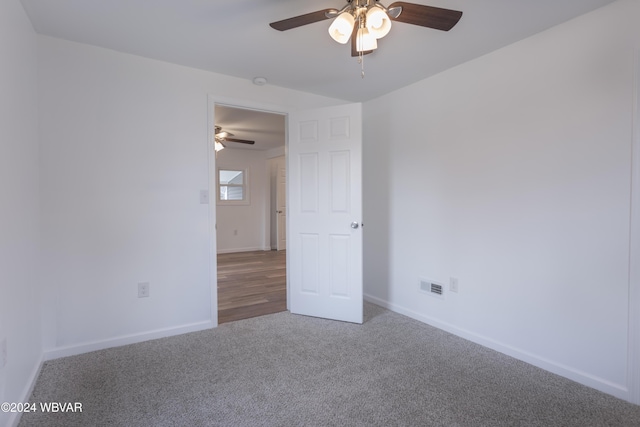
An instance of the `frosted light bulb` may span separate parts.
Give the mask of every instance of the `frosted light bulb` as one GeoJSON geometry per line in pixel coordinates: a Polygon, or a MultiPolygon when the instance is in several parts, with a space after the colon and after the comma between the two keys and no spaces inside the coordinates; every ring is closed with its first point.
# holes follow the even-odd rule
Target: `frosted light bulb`
{"type": "Polygon", "coordinates": [[[366,13],[366,24],[367,28],[373,37],[377,39],[381,38],[388,34],[391,28],[391,21],[385,11],[378,7],[373,7],[366,13]]]}
{"type": "Polygon", "coordinates": [[[376,38],[372,36],[369,32],[367,28],[360,28],[357,33],[356,44],[356,49],[358,52],[374,50],[377,49],[377,42],[376,38]]]}
{"type": "Polygon", "coordinates": [[[336,17],[331,25],[328,30],[331,37],[337,42],[343,44],[347,43],[350,38],[355,22],[354,18],[349,12],[344,12],[337,17],[336,17]]]}

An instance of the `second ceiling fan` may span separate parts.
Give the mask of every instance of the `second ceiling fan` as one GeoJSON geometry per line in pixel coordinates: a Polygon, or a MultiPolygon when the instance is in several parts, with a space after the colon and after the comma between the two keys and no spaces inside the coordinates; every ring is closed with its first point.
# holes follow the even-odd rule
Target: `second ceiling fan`
{"type": "Polygon", "coordinates": [[[327,19],[335,19],[329,28],[329,33],[335,41],[345,44],[351,39],[351,56],[361,56],[373,52],[377,47],[377,40],[385,36],[390,30],[392,21],[401,22],[440,30],[448,31],[455,26],[462,16],[462,12],[453,10],[405,2],[395,2],[388,7],[384,6],[377,0],[347,0],[347,5],[341,9],[329,8],[270,23],[271,28],[281,31],[288,30],[327,19]]]}
{"type": "Polygon", "coordinates": [[[216,125],[215,128],[215,150],[218,151],[226,147],[223,142],[232,142],[253,145],[256,143],[252,140],[248,140],[233,138],[234,134],[227,131],[223,131],[221,127],[216,125]]]}

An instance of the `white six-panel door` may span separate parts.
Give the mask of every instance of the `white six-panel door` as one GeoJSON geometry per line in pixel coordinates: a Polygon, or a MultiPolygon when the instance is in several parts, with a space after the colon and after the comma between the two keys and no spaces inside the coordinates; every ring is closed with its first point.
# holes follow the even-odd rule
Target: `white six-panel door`
{"type": "Polygon", "coordinates": [[[288,175],[289,183],[289,203],[288,207],[289,227],[287,242],[289,279],[290,312],[294,313],[358,323],[363,321],[362,244],[362,172],[361,159],[362,141],[361,104],[350,104],[341,106],[293,113],[289,115],[288,175]]]}

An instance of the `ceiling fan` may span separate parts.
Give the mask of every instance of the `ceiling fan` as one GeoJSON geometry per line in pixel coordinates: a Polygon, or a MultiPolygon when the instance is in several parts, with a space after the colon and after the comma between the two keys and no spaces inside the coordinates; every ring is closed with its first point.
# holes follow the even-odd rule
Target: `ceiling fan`
{"type": "Polygon", "coordinates": [[[219,151],[225,148],[224,142],[231,142],[254,145],[256,141],[248,140],[232,138],[235,134],[222,130],[221,127],[216,125],[214,129],[215,129],[215,150],[219,151]]]}
{"type": "Polygon", "coordinates": [[[391,27],[391,20],[435,29],[444,31],[448,31],[455,26],[462,16],[462,12],[453,10],[405,2],[394,2],[387,8],[377,0],[347,0],[347,5],[340,9],[330,8],[317,11],[271,23],[269,25],[276,30],[284,31],[327,19],[335,18],[329,29],[329,33],[335,41],[345,44],[351,39],[351,56],[362,56],[370,53],[377,48],[377,40],[387,35],[391,27]]]}

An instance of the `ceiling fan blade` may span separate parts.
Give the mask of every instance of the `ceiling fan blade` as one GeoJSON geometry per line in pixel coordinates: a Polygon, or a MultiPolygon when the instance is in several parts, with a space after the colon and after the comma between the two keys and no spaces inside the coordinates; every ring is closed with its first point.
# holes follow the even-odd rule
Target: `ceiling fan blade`
{"type": "Polygon", "coordinates": [[[403,11],[395,18],[391,18],[392,20],[405,23],[427,27],[444,31],[448,31],[455,26],[462,16],[462,12],[453,10],[404,2],[395,2],[389,6],[389,10],[395,7],[401,7],[403,11]]]}
{"type": "Polygon", "coordinates": [[[329,19],[326,14],[328,13],[333,14],[339,12],[338,9],[330,8],[294,17],[271,23],[269,25],[273,28],[280,31],[284,31],[327,19],[329,19]]]}
{"type": "Polygon", "coordinates": [[[253,145],[254,143],[255,145],[255,141],[249,140],[238,139],[232,138],[225,138],[225,141],[230,142],[240,143],[253,145]]]}

